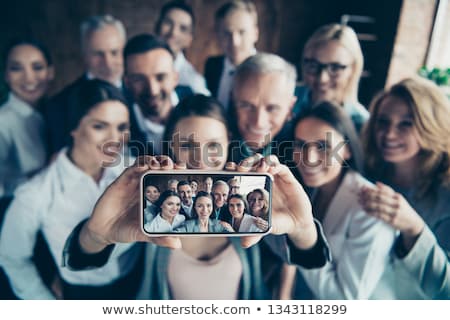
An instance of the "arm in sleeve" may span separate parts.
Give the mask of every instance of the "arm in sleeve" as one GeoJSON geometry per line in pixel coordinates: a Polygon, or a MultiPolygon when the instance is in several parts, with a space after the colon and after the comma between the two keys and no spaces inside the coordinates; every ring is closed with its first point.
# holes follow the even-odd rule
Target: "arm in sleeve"
{"type": "Polygon", "coordinates": [[[402,249],[402,244],[400,236],[396,241],[394,253],[394,262],[396,272],[406,272],[410,274],[412,278],[416,279],[424,294],[430,299],[450,299],[450,275],[449,252],[447,247],[447,251],[439,245],[435,236],[428,226],[425,227],[411,250],[403,258],[401,253],[402,249]]]}
{"type": "Polygon", "coordinates": [[[377,285],[389,260],[389,254],[394,242],[395,233],[393,229],[384,224],[384,223],[366,215],[364,211],[359,211],[352,219],[349,230],[339,236],[344,237],[342,251],[335,261],[327,263],[323,268],[311,270],[306,270],[302,268],[300,270],[306,282],[318,299],[368,299],[377,285]]]}
{"type": "Polygon", "coordinates": [[[86,221],[86,219],[78,224],[69,236],[65,244],[63,252],[63,266],[68,268],[74,271],[95,269],[104,266],[107,262],[115,246],[116,245],[110,245],[100,252],[95,254],[88,254],[83,251],[80,245],[79,240],[79,236],[82,228],[86,221]]]}
{"type": "Polygon", "coordinates": [[[43,282],[32,259],[37,234],[40,228],[40,223],[41,216],[39,212],[39,199],[40,193],[31,189],[19,188],[16,193],[16,197],[12,203],[6,214],[0,238],[0,264],[4,269],[10,281],[12,288],[16,295],[22,299],[56,299],[43,282]]]}

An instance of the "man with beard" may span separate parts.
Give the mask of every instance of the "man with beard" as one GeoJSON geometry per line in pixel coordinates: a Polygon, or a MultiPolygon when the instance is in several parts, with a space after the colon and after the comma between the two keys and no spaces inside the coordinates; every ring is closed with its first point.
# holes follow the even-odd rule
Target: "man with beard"
{"type": "Polygon", "coordinates": [[[150,34],[140,34],[130,39],[127,43],[124,50],[125,68],[124,82],[134,102],[130,109],[131,138],[128,144],[131,152],[135,156],[147,154],[154,155],[162,154],[162,138],[166,123],[172,109],[183,98],[192,94],[190,87],[178,86],[178,74],[174,68],[174,56],[167,44],[150,34]]]}

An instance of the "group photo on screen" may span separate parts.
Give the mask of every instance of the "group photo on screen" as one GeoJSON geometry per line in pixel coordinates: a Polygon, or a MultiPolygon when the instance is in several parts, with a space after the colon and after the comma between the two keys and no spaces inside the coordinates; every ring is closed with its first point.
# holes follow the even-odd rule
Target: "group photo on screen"
{"type": "Polygon", "coordinates": [[[271,202],[270,191],[270,178],[266,176],[259,176],[207,174],[150,174],[143,177],[142,217],[144,231],[149,234],[176,233],[262,233],[269,231],[270,221],[270,206],[271,202]]]}

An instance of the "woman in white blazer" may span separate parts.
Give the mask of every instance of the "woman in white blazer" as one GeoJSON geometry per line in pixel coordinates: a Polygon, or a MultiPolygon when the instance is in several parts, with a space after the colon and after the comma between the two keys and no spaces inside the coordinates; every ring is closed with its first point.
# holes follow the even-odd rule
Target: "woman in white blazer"
{"type": "Polygon", "coordinates": [[[121,93],[110,84],[100,80],[91,80],[81,89],[77,108],[71,110],[71,128],[72,144],[61,151],[47,168],[16,190],[15,197],[6,214],[0,238],[0,263],[8,276],[14,292],[20,299],[36,299],[75,298],[94,299],[133,298],[132,280],[127,277],[134,268],[136,255],[128,244],[120,246],[114,251],[114,257],[101,269],[76,272],[63,268],[62,254],[65,240],[76,225],[89,216],[96,202],[107,186],[119,176],[123,170],[123,162],[119,161],[122,154],[124,141],[129,129],[129,113],[121,93]],[[62,282],[62,289],[50,291],[44,284],[32,259],[33,250],[38,232],[42,232],[57,266],[62,282]]]}
{"type": "Polygon", "coordinates": [[[349,118],[339,106],[329,102],[322,102],[299,116],[295,124],[294,134],[295,138],[294,159],[303,183],[313,189],[311,197],[314,215],[323,225],[325,234],[329,242],[333,260],[322,268],[314,270],[300,269],[304,279],[316,298],[321,299],[367,299],[371,297],[388,262],[389,253],[394,240],[394,229],[382,222],[366,214],[358,202],[358,193],[361,186],[372,187],[370,183],[360,174],[363,162],[360,145],[354,127],[349,118]]]}

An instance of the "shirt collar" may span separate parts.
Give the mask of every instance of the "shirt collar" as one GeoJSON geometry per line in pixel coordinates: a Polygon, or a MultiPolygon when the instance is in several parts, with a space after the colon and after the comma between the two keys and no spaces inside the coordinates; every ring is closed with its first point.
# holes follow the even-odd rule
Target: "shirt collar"
{"type": "Polygon", "coordinates": [[[15,107],[11,108],[16,112],[22,116],[28,116],[34,114],[39,115],[39,114],[32,106],[21,99],[14,94],[14,93],[10,92],[9,95],[8,99],[8,103],[13,106],[15,107]]]}
{"type": "MultiPolygon", "coordinates": [[[[237,66],[234,65],[228,57],[225,57],[224,70],[224,71],[230,73],[228,72],[232,71],[234,72],[237,66]]],[[[257,52],[256,48],[253,48],[249,57],[255,55],[257,52]]]]}
{"type": "MultiPolygon", "coordinates": [[[[117,87],[117,88],[122,89],[123,83],[122,84],[122,79],[120,79],[112,83],[110,84],[112,84],[117,87]]],[[[88,71],[86,74],[86,78],[89,80],[92,80],[97,78],[92,74],[92,73],[88,71]]]]}
{"type": "MultiPolygon", "coordinates": [[[[97,183],[87,174],[78,167],[69,159],[68,154],[68,147],[61,149],[55,161],[55,165],[58,167],[61,178],[63,190],[70,190],[71,187],[76,186],[80,180],[89,181],[98,188],[105,189],[107,185],[108,185],[119,176],[120,172],[122,172],[124,168],[124,162],[112,167],[108,167],[104,168],[102,177],[98,183],[97,183]]],[[[122,160],[126,159],[122,155],[122,160]]]]}
{"type": "Polygon", "coordinates": [[[176,56],[174,62],[174,66],[175,70],[180,70],[182,66],[186,61],[186,59],[182,51],[180,51],[176,56]]]}

